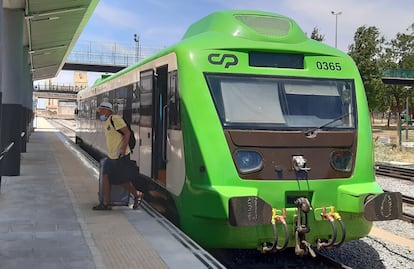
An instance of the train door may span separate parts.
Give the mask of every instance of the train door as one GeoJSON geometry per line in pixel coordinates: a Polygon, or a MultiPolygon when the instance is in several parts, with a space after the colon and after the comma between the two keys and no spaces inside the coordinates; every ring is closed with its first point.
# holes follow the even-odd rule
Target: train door
{"type": "Polygon", "coordinates": [[[154,78],[154,71],[151,69],[140,73],[140,89],[139,96],[140,103],[139,138],[139,150],[140,154],[139,161],[140,173],[151,178],[153,177],[153,169],[152,165],[153,151],[153,100],[154,78]]]}
{"type": "Polygon", "coordinates": [[[166,140],[167,134],[166,130],[167,122],[167,96],[168,74],[168,66],[167,65],[156,68],[156,84],[154,88],[154,97],[153,95],[154,111],[153,125],[154,139],[152,160],[153,162],[153,178],[161,185],[165,187],[166,185],[166,140]]]}
{"type": "Polygon", "coordinates": [[[167,179],[166,187],[171,194],[179,195],[183,188],[185,177],[185,165],[182,133],[181,129],[180,102],[180,95],[178,85],[178,74],[176,69],[168,73],[168,85],[167,118],[167,135],[166,139],[167,179]]]}

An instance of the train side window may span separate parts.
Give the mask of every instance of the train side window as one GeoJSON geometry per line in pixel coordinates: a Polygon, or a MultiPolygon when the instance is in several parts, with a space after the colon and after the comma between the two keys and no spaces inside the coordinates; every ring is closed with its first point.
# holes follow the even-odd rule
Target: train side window
{"type": "Polygon", "coordinates": [[[90,119],[91,110],[90,107],[90,99],[86,99],[88,100],[85,100],[85,117],[86,119],[90,119]]]}
{"type": "Polygon", "coordinates": [[[140,116],[139,123],[140,127],[153,127],[153,98],[154,76],[153,69],[141,72],[140,77],[139,92],[140,106],[139,110],[140,112],[140,116]]]}
{"type": "Polygon", "coordinates": [[[91,98],[90,103],[90,111],[91,109],[90,115],[90,119],[94,120],[98,118],[97,103],[97,99],[98,98],[95,97],[91,98]]]}
{"type": "Polygon", "coordinates": [[[137,82],[132,85],[132,98],[131,102],[132,114],[131,123],[134,124],[139,124],[140,120],[140,98],[139,83],[137,82]]]}
{"type": "Polygon", "coordinates": [[[114,113],[120,116],[123,116],[125,110],[127,110],[127,98],[128,88],[126,87],[121,87],[114,90],[113,107],[114,113]]]}
{"type": "Polygon", "coordinates": [[[168,122],[169,128],[179,130],[181,129],[180,108],[179,90],[178,87],[177,70],[170,72],[169,71],[168,88],[168,108],[169,106],[168,115],[168,122]]]}

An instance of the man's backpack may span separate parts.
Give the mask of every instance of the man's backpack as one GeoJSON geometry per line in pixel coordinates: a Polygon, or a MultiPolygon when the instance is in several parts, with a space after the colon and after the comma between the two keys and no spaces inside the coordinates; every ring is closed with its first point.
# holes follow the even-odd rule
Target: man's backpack
{"type": "MultiPolygon", "coordinates": [[[[130,135],[128,144],[131,151],[135,148],[136,144],[136,139],[133,130],[132,130],[130,125],[122,116],[123,121],[127,124],[126,125],[130,132],[130,135]]],[[[114,129],[115,129],[114,123],[111,115],[110,120],[110,122],[114,129]]],[[[122,135],[123,135],[122,131],[118,130],[117,131],[122,135]]]]}

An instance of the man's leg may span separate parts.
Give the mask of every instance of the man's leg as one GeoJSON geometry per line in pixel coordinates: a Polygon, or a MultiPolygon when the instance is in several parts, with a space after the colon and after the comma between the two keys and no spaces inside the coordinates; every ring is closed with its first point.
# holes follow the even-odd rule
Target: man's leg
{"type": "Polygon", "coordinates": [[[137,197],[142,195],[142,193],[137,190],[136,189],[131,182],[129,182],[121,184],[121,186],[132,194],[135,196],[133,197],[137,197]]]}
{"type": "Polygon", "coordinates": [[[97,205],[92,208],[94,210],[111,210],[112,208],[110,204],[111,200],[111,184],[110,186],[108,175],[102,175],[102,187],[103,201],[101,202],[97,205]]]}
{"type": "Polygon", "coordinates": [[[134,200],[133,209],[137,209],[141,203],[143,198],[143,193],[137,190],[131,182],[129,182],[121,184],[121,186],[132,194],[134,195],[134,200]]]}

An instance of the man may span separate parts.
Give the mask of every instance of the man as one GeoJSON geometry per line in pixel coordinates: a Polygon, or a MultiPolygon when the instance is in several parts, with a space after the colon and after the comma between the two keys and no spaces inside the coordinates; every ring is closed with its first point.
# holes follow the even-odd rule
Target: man
{"type": "Polygon", "coordinates": [[[130,179],[124,179],[117,177],[117,169],[120,161],[129,160],[131,151],[128,145],[130,134],[129,129],[121,116],[113,115],[113,107],[111,103],[107,102],[102,102],[98,108],[100,120],[104,122],[104,126],[107,148],[107,155],[108,159],[103,163],[102,172],[102,180],[103,202],[93,207],[93,210],[110,210],[112,209],[110,205],[111,185],[119,185],[134,195],[134,200],[133,209],[137,209],[141,202],[144,194],[136,190],[130,179]]]}

